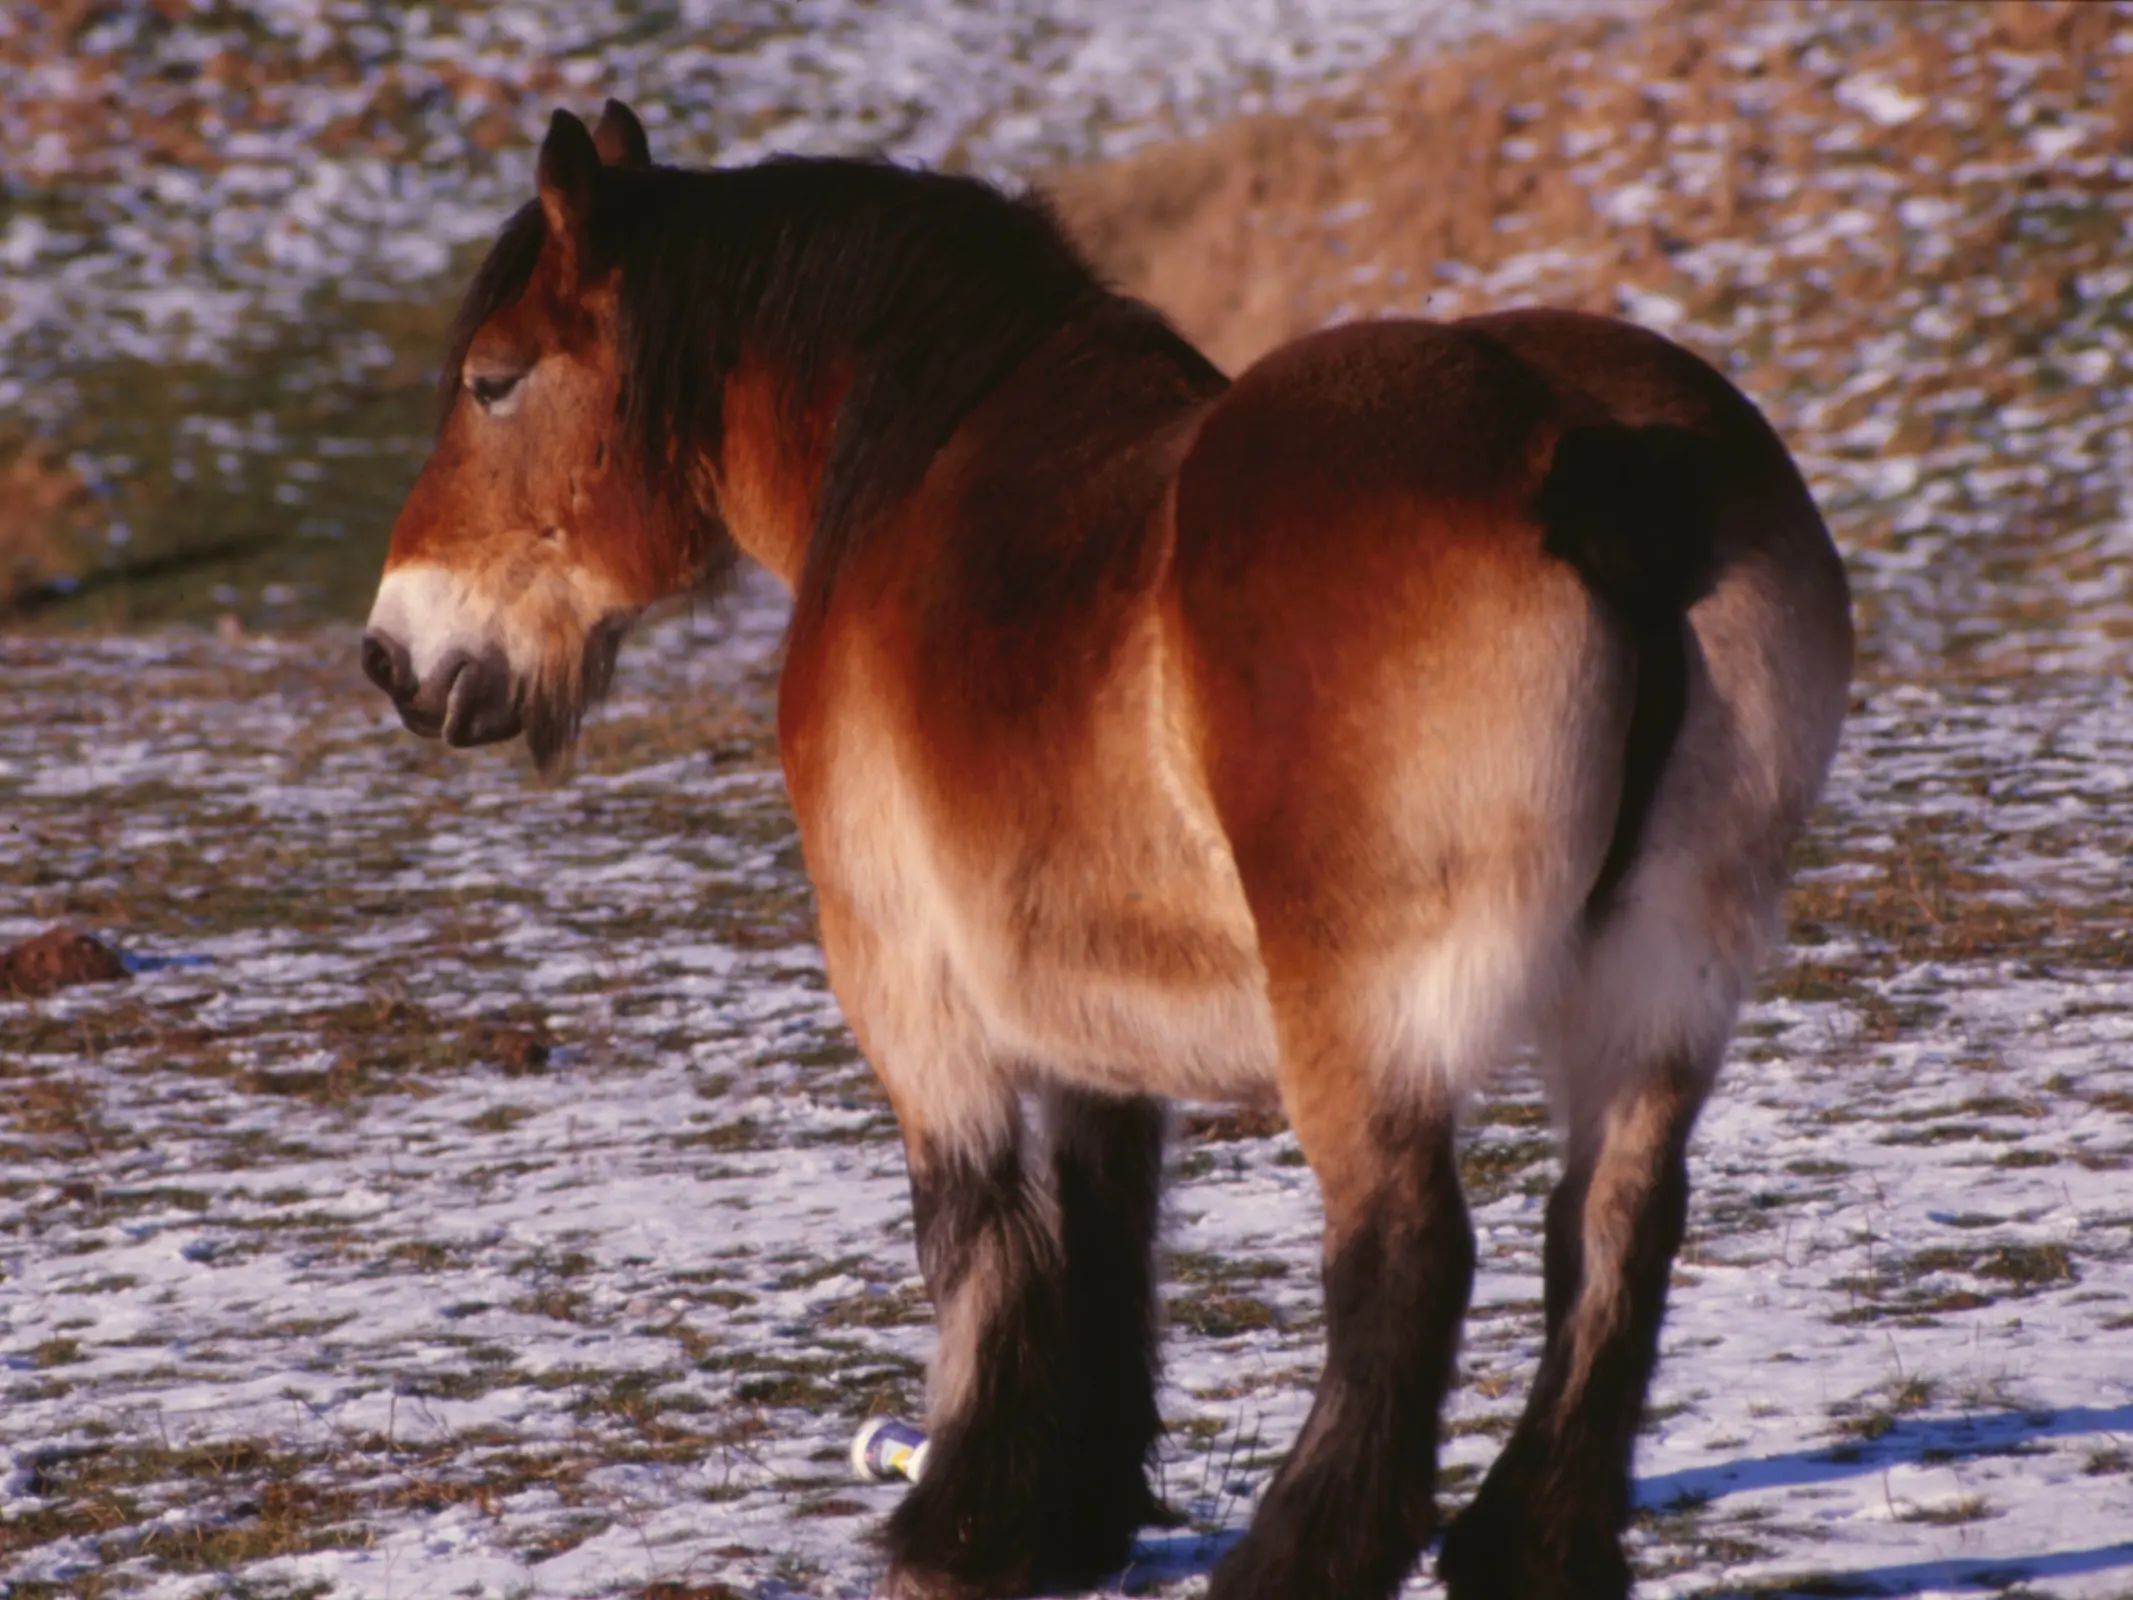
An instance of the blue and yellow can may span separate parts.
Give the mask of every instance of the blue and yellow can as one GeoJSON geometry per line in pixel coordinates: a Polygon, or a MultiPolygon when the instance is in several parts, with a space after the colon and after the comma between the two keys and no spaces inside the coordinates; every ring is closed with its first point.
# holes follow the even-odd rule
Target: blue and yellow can
{"type": "Polygon", "coordinates": [[[911,1425],[889,1417],[877,1417],[866,1421],[852,1442],[850,1458],[855,1474],[863,1480],[886,1482],[901,1477],[915,1484],[921,1475],[927,1450],[927,1434],[911,1425]]]}

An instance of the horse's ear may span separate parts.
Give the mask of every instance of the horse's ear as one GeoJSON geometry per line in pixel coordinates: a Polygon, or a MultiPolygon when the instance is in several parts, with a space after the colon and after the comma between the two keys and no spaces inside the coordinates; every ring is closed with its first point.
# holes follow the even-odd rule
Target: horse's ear
{"type": "Polygon", "coordinates": [[[537,185],[549,235],[562,253],[566,286],[573,287],[584,258],[592,211],[594,184],[601,158],[592,137],[581,120],[567,110],[555,111],[537,161],[537,185]]]}
{"type": "Polygon", "coordinates": [[[600,158],[606,166],[636,169],[649,168],[652,164],[647,136],[640,121],[631,109],[617,99],[609,98],[592,136],[600,158]]]}

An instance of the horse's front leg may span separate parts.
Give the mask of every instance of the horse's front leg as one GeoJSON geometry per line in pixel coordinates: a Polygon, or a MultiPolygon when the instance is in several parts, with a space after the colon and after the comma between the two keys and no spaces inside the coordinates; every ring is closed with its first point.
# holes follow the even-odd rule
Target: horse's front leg
{"type": "Polygon", "coordinates": [[[938,1344],[929,1382],[927,1462],[923,1476],[888,1521],[892,1593],[899,1596],[1012,1596],[1086,1584],[1123,1565],[1152,1502],[1142,1473],[1159,1427],[1154,1395],[1151,1258],[1160,1153],[1160,1111],[1154,1103],[1047,1092],[1044,1138],[1030,1139],[1013,1113],[965,1122],[954,1142],[906,1126],[920,1265],[936,1308],[938,1344]]]}
{"type": "Polygon", "coordinates": [[[900,1598],[1022,1595],[1048,1580],[1055,1556],[1049,1531],[1059,1522],[1059,1437],[1067,1418],[1069,1345],[1066,1336],[1065,1259],[1057,1210],[1027,1167],[1021,1121],[1010,1108],[984,1143],[942,1140],[904,1118],[920,1267],[935,1307],[938,1343],[929,1374],[927,1470],[889,1519],[885,1537],[892,1563],[890,1592],[900,1598]]]}
{"type": "Polygon", "coordinates": [[[1064,1468],[1071,1482],[1066,1505],[1056,1508],[1074,1524],[1069,1533],[1078,1566],[1098,1574],[1125,1565],[1138,1527],[1168,1515],[1146,1481],[1146,1469],[1162,1429],[1155,1388],[1158,1373],[1154,1251],[1159,1215],[1164,1109],[1151,1097],[1115,1098],[1055,1085],[1041,1095],[1048,1164],[1060,1214],[1072,1390],[1064,1468]]]}
{"type": "Polygon", "coordinates": [[[1127,1563],[1137,1528],[1159,1509],[1144,1475],[1160,1426],[1155,1394],[1154,1247],[1159,1201],[1163,1108],[1153,1098],[1108,1096],[1073,1088],[1031,1063],[1001,1057],[944,952],[910,927],[891,938],[828,873],[817,871],[818,918],[831,981],[847,1019],[894,1105],[905,1144],[921,1271],[934,1305],[938,1340],[928,1379],[926,1466],[884,1529],[892,1595],[918,1600],[1024,1595],[1092,1583],[1127,1563]],[[1022,1090],[1034,1083],[1039,1115],[1031,1127],[1022,1090]]]}

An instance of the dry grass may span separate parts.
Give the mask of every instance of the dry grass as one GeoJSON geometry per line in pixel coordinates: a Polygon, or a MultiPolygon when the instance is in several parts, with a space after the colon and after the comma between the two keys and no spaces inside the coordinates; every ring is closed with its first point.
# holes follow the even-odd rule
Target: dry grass
{"type": "Polygon", "coordinates": [[[1597,48],[1624,45],[1632,30],[1624,23],[1584,21],[1483,41],[1422,69],[1394,69],[1374,88],[1298,114],[1243,119],[1197,141],[1155,146],[1123,161],[1064,175],[1054,186],[1064,216],[1109,277],[1162,307],[1220,362],[1233,367],[1322,323],[1342,304],[1361,310],[1410,309],[1440,260],[1490,265],[1503,251],[1498,219],[1518,213],[1559,239],[1590,231],[1595,213],[1563,163],[1506,161],[1505,141],[1567,131],[1527,122],[1527,103],[1560,109],[1563,92],[1597,48]],[[1365,265],[1377,269],[1368,286],[1349,292],[1341,285],[1365,265]]]}
{"type": "Polygon", "coordinates": [[[4,616],[21,597],[59,577],[78,573],[84,565],[80,539],[89,511],[88,494],[78,474],[32,441],[0,439],[0,616],[4,616]]]}
{"type": "MultiPolygon", "coordinates": [[[[61,92],[30,96],[17,108],[30,138],[58,140],[66,152],[67,170],[80,179],[102,179],[136,161],[216,171],[234,159],[226,141],[212,136],[231,95],[246,99],[252,125],[270,127],[294,120],[303,101],[322,87],[364,91],[315,136],[316,147],[329,154],[360,153],[384,159],[405,158],[403,125],[422,92],[393,73],[364,78],[356,52],[344,46],[322,57],[308,53],[302,33],[255,30],[248,49],[215,48],[188,75],[161,75],[145,87],[127,71],[132,64],[122,52],[85,49],[85,35],[118,8],[104,0],[32,0],[15,27],[0,37],[0,61],[28,66],[63,57],[74,67],[61,92]]],[[[456,101],[469,107],[469,135],[486,151],[508,146],[521,137],[516,103],[528,95],[568,98],[568,86],[552,63],[528,75],[530,82],[450,60],[438,64],[437,76],[456,101]]],[[[197,10],[180,0],[151,0],[160,28],[181,28],[197,10]]]]}
{"type": "Polygon", "coordinates": [[[1870,876],[1812,877],[1790,887],[1786,909],[1795,944],[1802,947],[1799,970],[1820,970],[1814,949],[1834,934],[1860,941],[1864,949],[1847,951],[1841,970],[1851,978],[1921,961],[1973,961],[2047,949],[2089,952],[2108,964],[2122,957],[2113,938],[2124,924],[2122,906],[2041,902],[1985,865],[1990,853],[1975,827],[1964,829],[1941,817],[1904,819],[1893,829],[1884,849],[1872,854],[1855,849],[1844,852],[1848,862],[1868,861],[1878,870],[1870,876]]]}
{"type": "MultiPolygon", "coordinates": [[[[1766,0],[1668,0],[1637,20],[1586,18],[1480,42],[1423,65],[1394,64],[1373,84],[1298,114],[1244,119],[1195,142],[1159,145],[1123,161],[1062,175],[1054,186],[1063,213],[1103,268],[1123,286],[1161,306],[1220,361],[1233,366],[1337,316],[1458,306],[1442,267],[1459,279],[1535,252],[1562,251],[1561,271],[1536,283],[1536,298],[1612,312],[1623,289],[1685,294],[1694,313],[1728,288],[1683,282],[1673,263],[1690,247],[1714,241],[1776,237],[1831,204],[1826,190],[1778,181],[1829,162],[1816,136],[1861,120],[1843,90],[1869,76],[1930,102],[1959,91],[1973,100],[1964,126],[1930,115],[1874,129],[1866,154],[1924,194],[1953,186],[1958,168],[2021,142],[2023,121],[1980,63],[1993,50],[2037,57],[2033,89],[2060,94],[2109,125],[2115,145],[2133,137],[2133,57],[2106,53],[2127,15],[2119,6],[2055,0],[1821,8],[1820,18],[1843,50],[1788,54],[1737,49],[1766,0]],[[1667,155],[1687,146],[1710,154],[1695,182],[1667,184],[1667,155]],[[1610,204],[1631,182],[1648,177],[1663,186],[1651,207],[1631,214],[1610,204]],[[1983,15],[1986,35],[1976,46],[1951,43],[1951,26],[1983,15]]],[[[1870,307],[1884,300],[1903,252],[1866,247],[1842,265],[1826,296],[1870,307]]],[[[2055,313],[2072,255],[2014,285],[2024,305],[2055,313]]],[[[2006,242],[1983,237],[1956,241],[1959,257],[2006,242]]]]}

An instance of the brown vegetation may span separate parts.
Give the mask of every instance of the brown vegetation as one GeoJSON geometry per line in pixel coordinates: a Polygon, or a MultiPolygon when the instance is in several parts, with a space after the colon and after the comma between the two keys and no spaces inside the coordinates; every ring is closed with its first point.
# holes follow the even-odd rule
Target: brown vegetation
{"type": "Polygon", "coordinates": [[[0,441],[0,615],[5,615],[21,597],[61,576],[76,571],[81,561],[77,538],[88,502],[84,486],[76,472],[34,447],[17,444],[11,455],[5,443],[0,441]]]}
{"type": "MultiPolygon", "coordinates": [[[[1350,314],[1480,310],[1462,286],[1520,256],[1533,263],[1524,297],[1614,312],[1624,289],[1676,295],[1694,315],[1728,290],[1724,281],[1685,282],[1675,263],[1693,246],[1731,239],[1775,239],[1834,207],[1829,186],[1799,180],[1818,169],[1870,161],[1917,195],[1959,188],[1961,164],[1995,160],[2033,131],[2015,100],[2044,95],[2095,121],[2083,155],[2133,138],[2133,55],[2110,51],[2132,15],[2122,6],[2059,0],[2008,0],[1998,5],[1781,6],[1762,0],[1667,0],[1638,17],[1587,17],[1484,41],[1426,63],[1392,65],[1375,81],[1294,115],[1243,119],[1194,142],[1158,145],[1125,160],[1061,176],[1054,189],[1065,216],[1113,278],[1164,308],[1219,361],[1234,368],[1284,338],[1350,314]],[[1918,103],[1904,115],[1861,102],[1866,82],[1918,103]],[[1991,69],[1996,51],[2035,58],[2036,71],[2013,78],[1991,69]]],[[[1905,254],[1886,236],[1846,253],[1830,296],[1884,296],[1905,254]]],[[[2015,287],[2056,310],[2060,272],[2015,287]]],[[[1958,259],[2006,240],[1956,239],[1958,259]]]]}
{"type": "Polygon", "coordinates": [[[405,122],[438,89],[447,94],[473,142],[493,151],[521,138],[519,110],[525,100],[564,97],[569,92],[556,63],[542,59],[522,71],[489,72],[446,58],[430,63],[397,62],[366,69],[362,47],[339,28],[261,27],[255,8],[223,9],[222,21],[248,25],[244,49],[219,36],[209,51],[180,70],[164,70],[152,53],[154,40],[198,22],[185,0],[153,0],[139,26],[98,39],[96,29],[129,9],[110,0],[33,0],[12,29],[0,33],[0,66],[34,67],[62,58],[70,69],[9,106],[13,134],[23,149],[49,145],[65,153],[60,163],[40,154],[39,164],[76,184],[107,179],[137,163],[213,172],[230,164],[232,132],[306,126],[311,144],[322,152],[406,159],[405,122]],[[334,91],[341,110],[331,120],[311,126],[322,88],[334,91]]]}
{"type": "Polygon", "coordinates": [[[129,975],[119,956],[96,939],[58,927],[0,951],[0,997],[21,997],[47,994],[62,987],[127,979],[129,975]]]}

